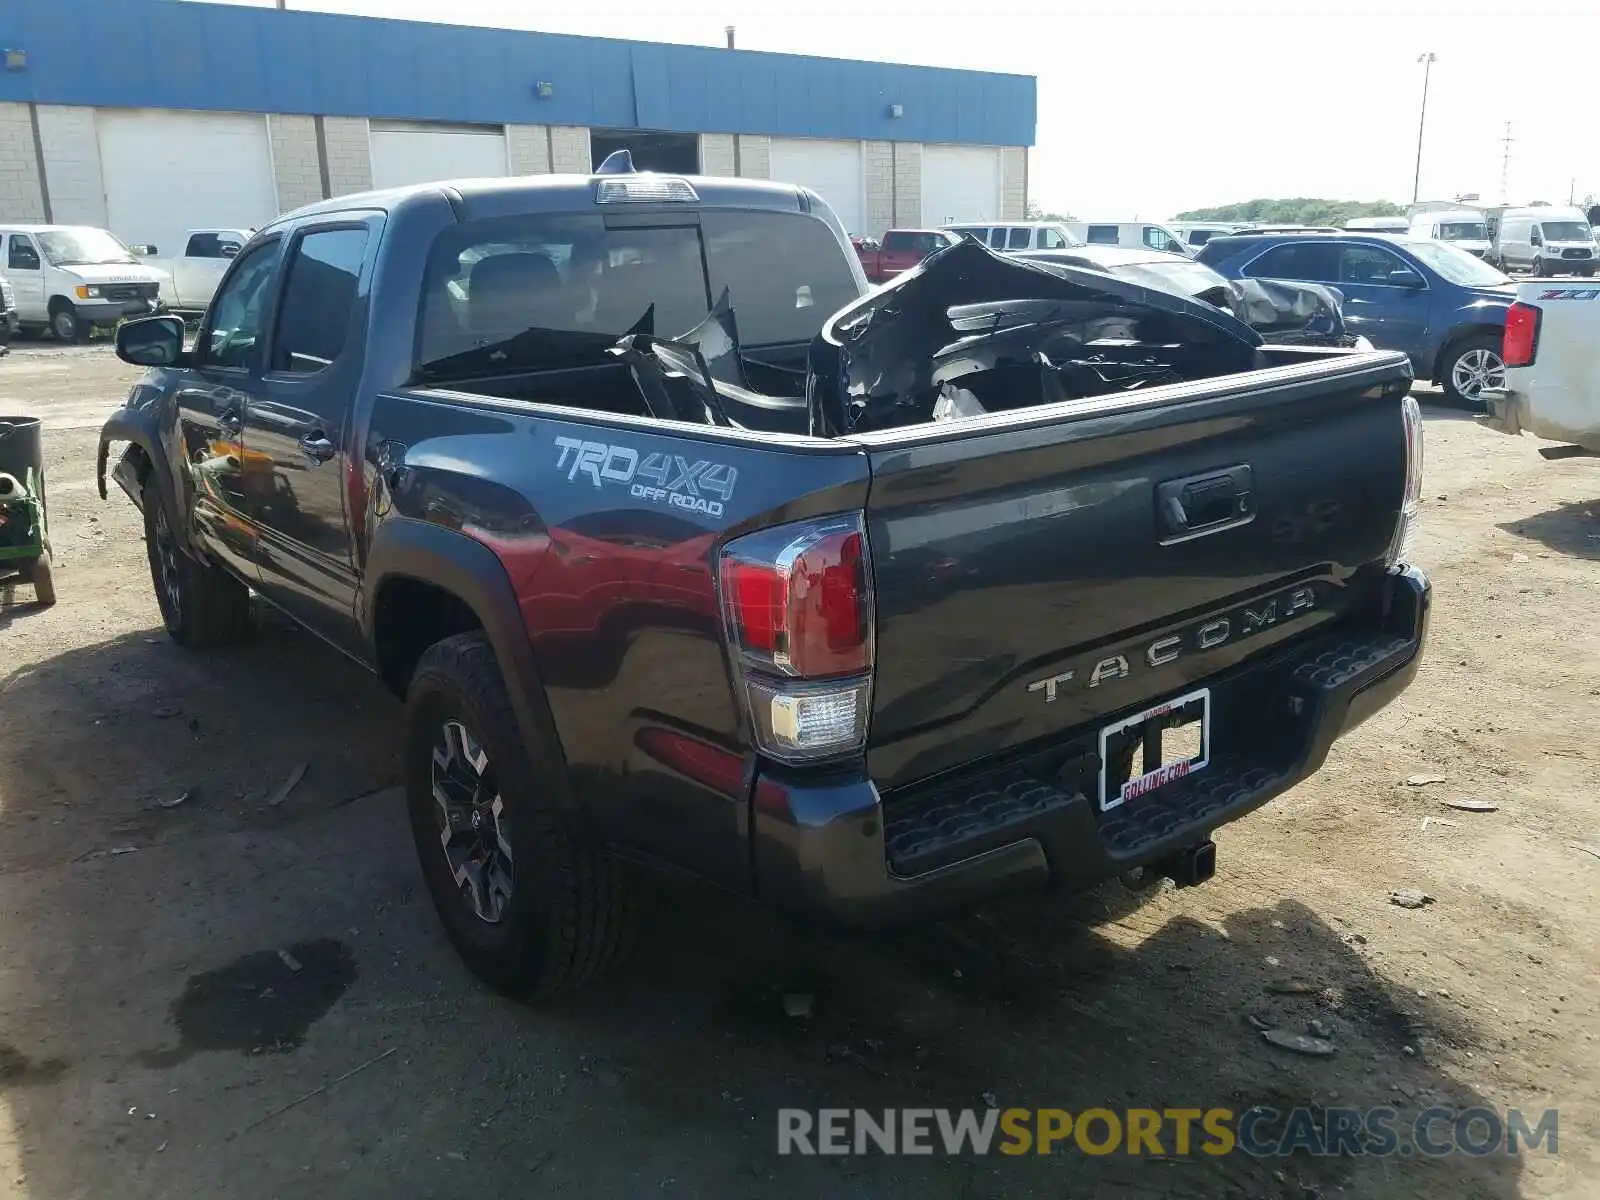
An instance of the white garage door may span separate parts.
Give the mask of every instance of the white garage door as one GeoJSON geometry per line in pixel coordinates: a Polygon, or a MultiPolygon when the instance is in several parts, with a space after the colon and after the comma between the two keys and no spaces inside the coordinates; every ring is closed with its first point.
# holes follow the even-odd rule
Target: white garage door
{"type": "Polygon", "coordinates": [[[773,138],[771,142],[770,177],[774,181],[805,186],[820,194],[833,209],[848,232],[856,235],[864,232],[864,195],[865,185],[860,142],[773,138]]]}
{"type": "Polygon", "coordinates": [[[109,228],[127,243],[155,244],[164,256],[181,253],[183,232],[190,227],[256,228],[278,215],[266,121],[263,115],[188,112],[171,110],[101,110],[96,119],[109,228]]]}
{"type": "Polygon", "coordinates": [[[924,225],[941,226],[955,222],[999,219],[1001,185],[1000,154],[997,148],[940,145],[925,145],[923,152],[922,210],[924,225]]]}
{"type": "Polygon", "coordinates": [[[373,186],[379,189],[441,180],[502,177],[509,174],[504,129],[497,127],[466,127],[373,121],[370,127],[373,186]]]}

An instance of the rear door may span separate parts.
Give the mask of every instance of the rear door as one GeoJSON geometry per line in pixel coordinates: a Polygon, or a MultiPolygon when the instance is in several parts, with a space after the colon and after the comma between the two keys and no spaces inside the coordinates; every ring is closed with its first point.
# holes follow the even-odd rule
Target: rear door
{"type": "Polygon", "coordinates": [[[1111,396],[1074,402],[1070,415],[1039,409],[990,414],[948,427],[932,424],[854,435],[868,450],[873,471],[867,513],[876,605],[876,661],[867,765],[876,783],[887,791],[950,769],[1004,757],[1186,692],[1284,639],[1310,632],[1374,597],[1380,560],[1395,529],[1405,471],[1405,438],[1400,409],[1410,378],[1394,355],[1372,355],[1186,385],[1184,398],[1111,396]],[[1168,497],[1173,488],[1190,488],[1187,529],[1174,524],[1168,497]]]}
{"type": "Polygon", "coordinates": [[[355,213],[350,217],[306,226],[296,232],[286,252],[283,283],[268,353],[257,392],[248,410],[245,437],[250,471],[249,516],[260,542],[260,588],[269,599],[323,636],[354,651],[360,640],[354,617],[356,577],[346,500],[348,473],[359,469],[360,454],[351,444],[350,415],[362,372],[360,322],[365,312],[365,267],[377,242],[379,217],[355,213]]]}

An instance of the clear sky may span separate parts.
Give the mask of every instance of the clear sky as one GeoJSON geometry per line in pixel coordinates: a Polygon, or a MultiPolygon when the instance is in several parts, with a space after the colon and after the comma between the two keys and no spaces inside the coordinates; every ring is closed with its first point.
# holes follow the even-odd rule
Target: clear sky
{"type": "MultiPolygon", "coordinates": [[[[1476,192],[1489,204],[1500,199],[1504,127],[1512,122],[1509,200],[1565,203],[1575,180],[1577,199],[1600,191],[1600,112],[1588,79],[1600,49],[1600,3],[1589,1],[1343,0],[1314,5],[1303,0],[1124,0],[1103,4],[1006,0],[936,6],[826,0],[604,0],[596,3],[534,4],[520,0],[289,0],[290,8],[721,46],[724,25],[735,24],[739,47],[1031,74],[1038,78],[1038,132],[1029,174],[1033,201],[1081,217],[1166,217],[1184,209],[1262,196],[1411,200],[1423,71],[1418,54],[1435,52],[1420,182],[1423,200],[1476,192]]],[[[277,0],[232,0],[272,8],[277,0]]]]}

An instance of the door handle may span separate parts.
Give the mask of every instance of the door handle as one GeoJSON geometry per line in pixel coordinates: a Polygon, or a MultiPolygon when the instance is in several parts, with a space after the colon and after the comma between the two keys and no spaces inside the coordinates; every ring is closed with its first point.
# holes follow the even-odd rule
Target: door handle
{"type": "Polygon", "coordinates": [[[319,463],[328,461],[334,457],[337,452],[336,447],[320,430],[303,436],[299,440],[299,445],[307,457],[319,463]]]}

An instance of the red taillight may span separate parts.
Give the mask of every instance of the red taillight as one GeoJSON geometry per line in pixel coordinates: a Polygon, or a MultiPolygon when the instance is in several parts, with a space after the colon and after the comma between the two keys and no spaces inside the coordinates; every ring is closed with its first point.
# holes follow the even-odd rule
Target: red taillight
{"type": "Polygon", "coordinates": [[[864,747],[873,660],[873,614],[870,569],[864,527],[858,514],[779,526],[736,539],[722,549],[719,570],[725,623],[757,745],[766,753],[787,761],[811,761],[859,752],[864,747]]]}
{"type": "Polygon", "coordinates": [[[723,551],[722,574],[726,608],[737,646],[747,659],[784,675],[815,679],[862,672],[870,667],[870,614],[864,540],[858,519],[777,528],[739,540],[723,551]]]}
{"type": "Polygon", "coordinates": [[[1512,305],[1507,314],[1503,343],[1503,359],[1505,367],[1519,367],[1531,365],[1535,360],[1542,313],[1538,307],[1517,302],[1512,305]]]}

